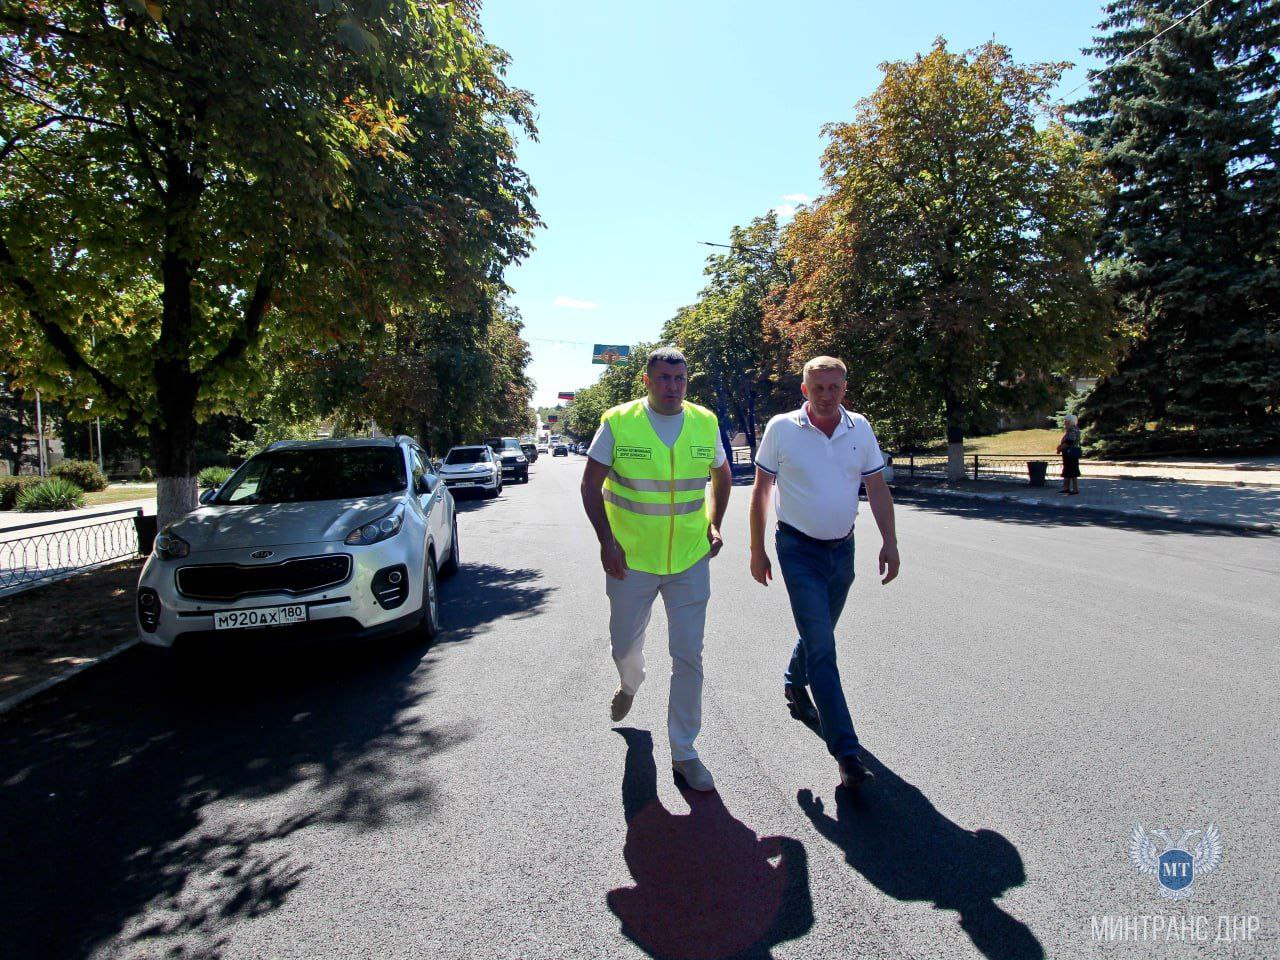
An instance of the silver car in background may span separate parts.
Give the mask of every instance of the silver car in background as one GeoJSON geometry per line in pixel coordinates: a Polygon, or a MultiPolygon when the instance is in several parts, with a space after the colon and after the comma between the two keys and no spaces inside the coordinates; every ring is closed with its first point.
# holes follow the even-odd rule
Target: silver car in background
{"type": "Polygon", "coordinates": [[[139,637],[146,643],[170,648],[176,643],[210,643],[252,631],[263,636],[364,639],[413,630],[430,639],[440,626],[437,578],[456,572],[459,562],[456,510],[452,496],[412,437],[277,442],[245,463],[219,489],[202,494],[200,508],[161,530],[139,579],[136,609],[139,637]]]}

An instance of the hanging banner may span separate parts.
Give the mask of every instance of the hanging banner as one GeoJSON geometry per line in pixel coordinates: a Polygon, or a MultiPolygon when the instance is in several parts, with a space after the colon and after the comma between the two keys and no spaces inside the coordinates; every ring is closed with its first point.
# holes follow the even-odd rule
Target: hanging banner
{"type": "Polygon", "coordinates": [[[596,344],[593,349],[592,364],[610,365],[628,360],[630,354],[630,345],[618,345],[596,344]]]}
{"type": "Polygon", "coordinates": [[[573,401],[575,397],[575,392],[569,391],[563,391],[558,393],[558,400],[573,401]]]}
{"type": "Polygon", "coordinates": [[[546,422],[549,424],[558,422],[559,417],[554,415],[550,415],[546,417],[546,422]]]}

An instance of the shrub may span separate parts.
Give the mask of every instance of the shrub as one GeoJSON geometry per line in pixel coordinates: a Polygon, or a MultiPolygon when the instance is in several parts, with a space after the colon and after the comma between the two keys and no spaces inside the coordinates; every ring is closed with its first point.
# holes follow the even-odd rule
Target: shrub
{"type": "Polygon", "coordinates": [[[89,461],[67,460],[52,468],[50,472],[52,476],[63,478],[73,483],[83,491],[95,492],[105,490],[109,484],[105,475],[97,465],[89,461]]]}
{"type": "Polygon", "coordinates": [[[59,511],[73,509],[84,505],[84,491],[71,481],[59,476],[55,476],[22,490],[17,497],[16,505],[17,511],[28,512],[59,511]]]}
{"type": "Polygon", "coordinates": [[[203,469],[197,474],[198,485],[201,489],[214,488],[219,486],[229,478],[234,471],[230,467],[211,466],[203,469]]]}
{"type": "Polygon", "coordinates": [[[154,471],[148,466],[144,465],[139,472],[137,479],[141,482],[148,483],[154,482],[155,478],[154,471]]]}
{"type": "Polygon", "coordinates": [[[14,510],[17,499],[22,490],[36,485],[42,482],[42,478],[35,476],[6,476],[0,478],[0,510],[14,510]]]}

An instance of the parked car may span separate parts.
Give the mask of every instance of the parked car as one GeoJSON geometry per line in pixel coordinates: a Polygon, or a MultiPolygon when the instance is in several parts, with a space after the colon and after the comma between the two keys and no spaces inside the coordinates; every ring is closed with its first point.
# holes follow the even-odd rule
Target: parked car
{"type": "Polygon", "coordinates": [[[141,641],[158,646],[216,641],[253,629],[277,637],[364,639],[415,630],[428,639],[440,628],[438,578],[456,573],[460,558],[455,503],[445,484],[428,469],[426,455],[410,437],[277,442],[245,463],[218,488],[204,491],[199,508],[161,530],[140,575],[136,600],[136,623],[141,641]]]}
{"type": "Polygon", "coordinates": [[[491,498],[500,495],[503,485],[501,465],[488,445],[466,445],[452,447],[441,464],[440,475],[450,490],[471,489],[482,491],[491,498]]]}
{"type": "Polygon", "coordinates": [[[560,443],[562,444],[556,444],[553,449],[553,457],[566,456],[568,455],[568,448],[566,444],[560,443]]]}
{"type": "Polygon", "coordinates": [[[537,446],[529,442],[520,442],[520,448],[524,453],[530,464],[536,463],[539,453],[537,446]]]}
{"type": "Polygon", "coordinates": [[[522,449],[518,440],[513,437],[504,437],[500,438],[486,438],[484,442],[490,447],[499,458],[504,478],[508,478],[521,483],[527,483],[529,478],[529,460],[522,449]]]}

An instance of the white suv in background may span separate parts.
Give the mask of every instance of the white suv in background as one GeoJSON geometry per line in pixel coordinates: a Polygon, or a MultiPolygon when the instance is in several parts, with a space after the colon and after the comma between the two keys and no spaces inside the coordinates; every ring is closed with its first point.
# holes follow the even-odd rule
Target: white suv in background
{"type": "Polygon", "coordinates": [[[428,459],[411,437],[277,442],[248,461],[215,491],[205,491],[199,508],[161,531],[140,576],[136,608],[139,637],[147,643],[171,648],[175,643],[211,643],[252,630],[268,635],[360,639],[417,629],[427,639],[438,631],[440,619],[437,577],[455,573],[460,559],[454,498],[431,470],[428,459]]]}
{"type": "Polygon", "coordinates": [[[489,445],[480,444],[457,446],[450,449],[440,468],[440,476],[451,490],[460,489],[471,489],[483,491],[488,497],[496,497],[502,492],[503,482],[501,462],[489,445]]]}

